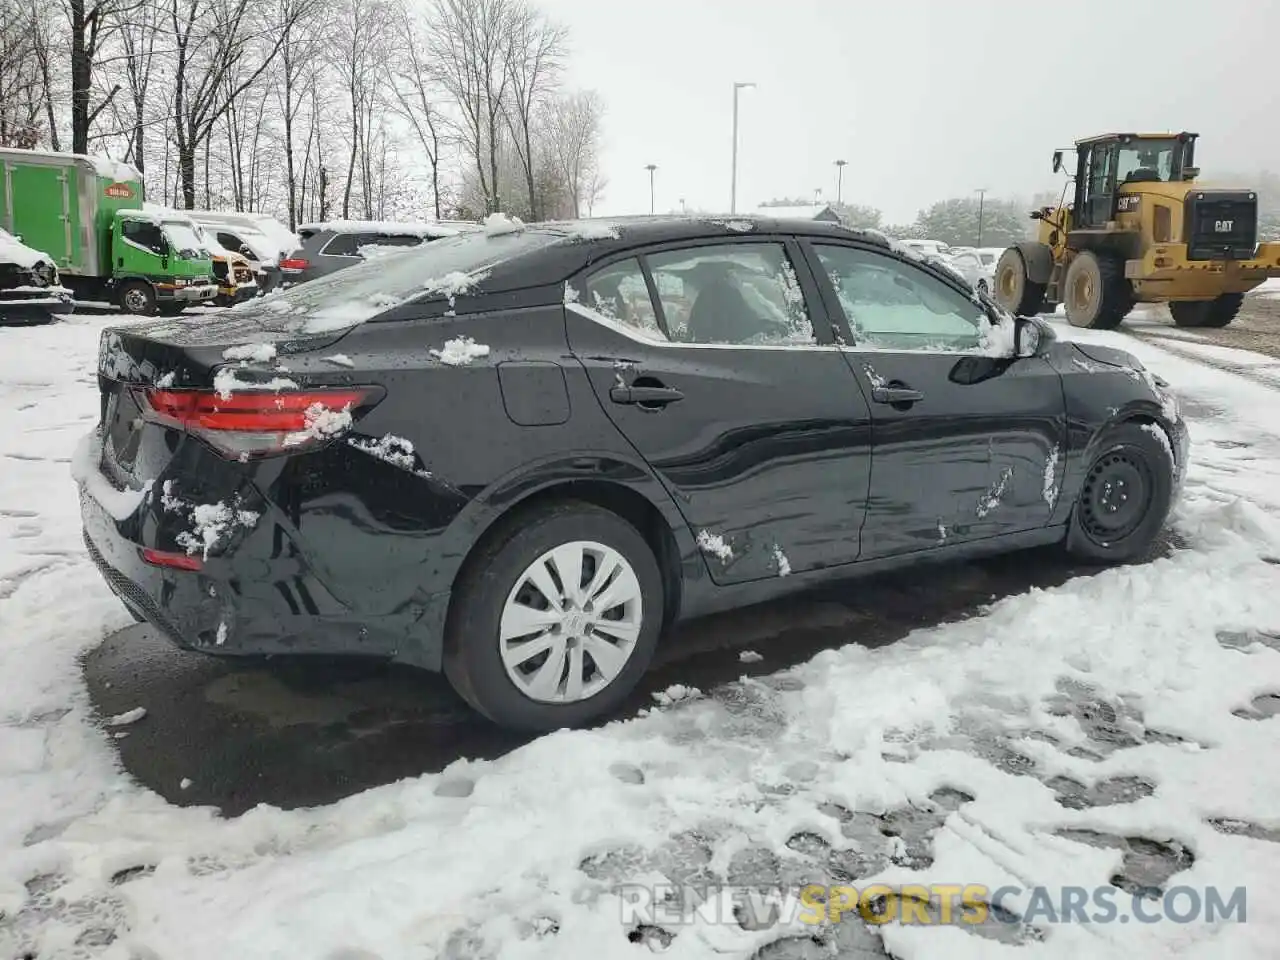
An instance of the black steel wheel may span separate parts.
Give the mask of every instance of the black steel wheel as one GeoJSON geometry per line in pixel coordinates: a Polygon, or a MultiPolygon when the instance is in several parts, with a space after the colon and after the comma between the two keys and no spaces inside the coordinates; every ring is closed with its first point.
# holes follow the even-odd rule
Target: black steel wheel
{"type": "Polygon", "coordinates": [[[1123,563],[1146,556],[1165,522],[1172,502],[1175,468],[1171,443],[1161,427],[1155,424],[1127,422],[1108,429],[1095,443],[1073,510],[1067,541],[1068,552],[1083,559],[1105,563],[1123,563]]]}

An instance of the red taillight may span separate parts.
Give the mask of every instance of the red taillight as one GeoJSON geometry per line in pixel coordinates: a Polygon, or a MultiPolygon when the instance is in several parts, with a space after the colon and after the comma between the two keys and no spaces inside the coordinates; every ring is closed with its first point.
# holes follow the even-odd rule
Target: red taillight
{"type": "Polygon", "coordinates": [[[150,548],[143,548],[141,552],[145,562],[153,565],[188,571],[198,571],[202,569],[204,563],[200,557],[179,553],[155,550],[150,548]]]}
{"type": "Polygon", "coordinates": [[[314,389],[273,392],[238,390],[225,397],[214,390],[146,390],[145,395],[152,419],[178,427],[204,439],[224,454],[245,458],[285,451],[296,451],[317,445],[344,431],[351,425],[353,414],[374,400],[375,388],[314,389]]]}
{"type": "Polygon", "coordinates": [[[307,269],[310,265],[309,260],[302,258],[284,258],[279,261],[279,266],[282,271],[299,272],[307,269]]]}

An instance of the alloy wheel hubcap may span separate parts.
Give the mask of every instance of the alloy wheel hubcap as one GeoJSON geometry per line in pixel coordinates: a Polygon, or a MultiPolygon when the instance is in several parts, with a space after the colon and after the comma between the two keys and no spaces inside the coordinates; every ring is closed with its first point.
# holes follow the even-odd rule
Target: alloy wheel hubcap
{"type": "Polygon", "coordinates": [[[593,697],[611,684],[627,665],[638,641],[643,622],[643,606],[640,583],[632,567],[618,551],[593,541],[572,541],[544,553],[519,576],[504,605],[499,626],[500,655],[508,677],[525,696],[542,703],[573,703],[593,697]]]}

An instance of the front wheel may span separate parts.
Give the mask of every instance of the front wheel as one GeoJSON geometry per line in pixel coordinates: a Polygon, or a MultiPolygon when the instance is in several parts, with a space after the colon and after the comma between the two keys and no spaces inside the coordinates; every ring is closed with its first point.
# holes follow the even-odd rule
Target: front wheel
{"type": "Polygon", "coordinates": [[[1134,306],[1132,287],[1124,275],[1123,265],[1118,259],[1084,250],[1072,260],[1065,274],[1063,299],[1068,320],[1073,326],[1096,329],[1115,329],[1134,306]]]}
{"type": "Polygon", "coordinates": [[[1151,548],[1168,514],[1172,500],[1175,467],[1171,443],[1163,428],[1155,424],[1124,423],[1110,429],[1100,438],[1073,511],[1067,542],[1068,551],[1079,558],[1100,563],[1122,563],[1142,558],[1151,548]]]}
{"type": "Polygon", "coordinates": [[[1009,248],[999,257],[994,274],[995,293],[994,298],[1005,309],[1018,316],[1032,316],[1038,314],[1044,307],[1046,284],[1033,282],[1028,275],[1026,263],[1022,254],[1017,248],[1009,248]]]}
{"type": "Polygon", "coordinates": [[[474,708],[501,726],[538,732],[582,725],[616,709],[637,684],[652,658],[664,617],[664,583],[652,550],[635,528],[611,512],[587,503],[565,502],[540,509],[501,529],[470,558],[455,590],[445,637],[444,672],[452,685],[474,708]]]}
{"type": "Polygon", "coordinates": [[[155,291],[149,283],[134,280],[125,282],[119,287],[118,302],[122,310],[129,314],[137,316],[154,316],[157,310],[155,291]]]}

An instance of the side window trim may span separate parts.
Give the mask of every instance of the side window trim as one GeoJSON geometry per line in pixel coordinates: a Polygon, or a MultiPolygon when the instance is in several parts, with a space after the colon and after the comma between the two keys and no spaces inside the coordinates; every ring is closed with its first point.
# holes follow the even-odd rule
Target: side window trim
{"type": "MultiPolygon", "coordinates": [[[[639,342],[654,346],[699,349],[792,350],[839,349],[836,335],[835,317],[843,316],[842,312],[832,313],[822,296],[823,291],[800,240],[792,234],[768,233],[754,233],[737,237],[705,237],[670,241],[629,249],[592,262],[567,279],[568,285],[580,290],[588,278],[617,262],[633,258],[639,260],[658,323],[667,339],[663,341],[646,338],[620,324],[611,325],[639,342]],[[723,246],[730,243],[743,245],[770,243],[782,247],[795,272],[814,333],[816,342],[811,344],[740,344],[694,343],[671,340],[669,325],[648,260],[651,255],[710,246],[723,246]]],[[[580,307],[580,315],[594,319],[594,311],[581,310],[582,304],[566,304],[566,307],[580,307]]]]}
{"type": "MultiPolygon", "coordinates": [[[[936,280],[940,279],[909,260],[879,246],[837,238],[824,238],[818,241],[803,237],[801,244],[809,269],[816,280],[826,313],[831,319],[832,327],[841,331],[847,348],[855,350],[869,350],[884,351],[889,348],[868,343],[865,339],[861,340],[854,334],[834,286],[822,265],[816,245],[839,247],[883,256],[917,270],[936,280]]],[[[954,351],[945,350],[911,349],[905,348],[895,352],[908,352],[920,354],[932,354],[937,353],[953,355],[954,351]]],[[[968,299],[968,294],[949,277],[943,282],[959,296],[968,299]]],[[[987,310],[975,304],[976,308],[994,322],[987,310]]]]}

